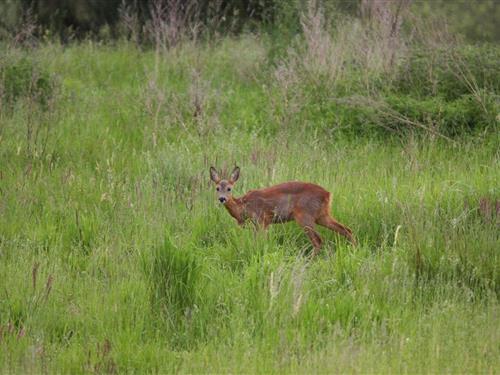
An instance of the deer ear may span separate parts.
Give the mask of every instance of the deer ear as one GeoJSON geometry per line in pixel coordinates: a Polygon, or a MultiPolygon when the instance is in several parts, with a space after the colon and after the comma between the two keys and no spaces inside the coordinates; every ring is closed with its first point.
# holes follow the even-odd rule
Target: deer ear
{"type": "Polygon", "coordinates": [[[210,167],[210,177],[213,182],[218,183],[220,181],[220,177],[219,177],[218,173],[214,167],[210,167]]]}
{"type": "Polygon", "coordinates": [[[231,175],[230,179],[232,183],[234,183],[238,180],[240,172],[240,169],[237,165],[233,170],[231,174],[231,175]]]}

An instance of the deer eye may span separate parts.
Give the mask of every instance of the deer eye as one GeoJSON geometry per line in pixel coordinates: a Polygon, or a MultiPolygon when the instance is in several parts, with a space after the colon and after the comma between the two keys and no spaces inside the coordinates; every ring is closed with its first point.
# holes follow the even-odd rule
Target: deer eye
{"type": "Polygon", "coordinates": [[[220,188],[218,187],[217,186],[216,191],[220,191],[220,188]]]}
{"type": "Polygon", "coordinates": [[[226,189],[229,191],[231,191],[231,188],[226,189]]]}

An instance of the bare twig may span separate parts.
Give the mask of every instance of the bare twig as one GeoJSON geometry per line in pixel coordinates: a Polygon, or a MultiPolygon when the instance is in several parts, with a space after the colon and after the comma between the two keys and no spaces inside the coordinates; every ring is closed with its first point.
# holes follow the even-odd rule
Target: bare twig
{"type": "Polygon", "coordinates": [[[22,13],[21,23],[18,26],[12,39],[12,47],[24,46],[28,46],[33,47],[37,42],[35,35],[39,27],[37,21],[36,16],[33,10],[33,6],[31,6],[22,13]]]}

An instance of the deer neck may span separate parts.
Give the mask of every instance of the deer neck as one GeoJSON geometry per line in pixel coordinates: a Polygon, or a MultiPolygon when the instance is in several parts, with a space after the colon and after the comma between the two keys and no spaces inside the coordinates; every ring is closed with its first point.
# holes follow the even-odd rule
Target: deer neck
{"type": "Polygon", "coordinates": [[[240,224],[242,224],[245,220],[245,206],[244,202],[242,198],[232,198],[232,197],[226,202],[225,207],[231,216],[235,218],[238,222],[240,224]]]}

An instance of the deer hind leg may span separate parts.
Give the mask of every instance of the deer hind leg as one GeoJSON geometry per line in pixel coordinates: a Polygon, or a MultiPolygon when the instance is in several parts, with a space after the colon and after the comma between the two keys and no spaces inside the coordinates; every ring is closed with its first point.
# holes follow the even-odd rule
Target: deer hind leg
{"type": "Polygon", "coordinates": [[[352,232],[348,227],[338,222],[329,215],[324,215],[317,220],[317,224],[321,225],[334,231],[345,237],[355,246],[356,242],[352,232]]]}
{"type": "Polygon", "coordinates": [[[312,217],[300,215],[295,217],[296,222],[302,227],[309,238],[314,247],[313,256],[318,254],[322,245],[322,240],[319,234],[315,231],[314,227],[315,223],[312,217]]]}

